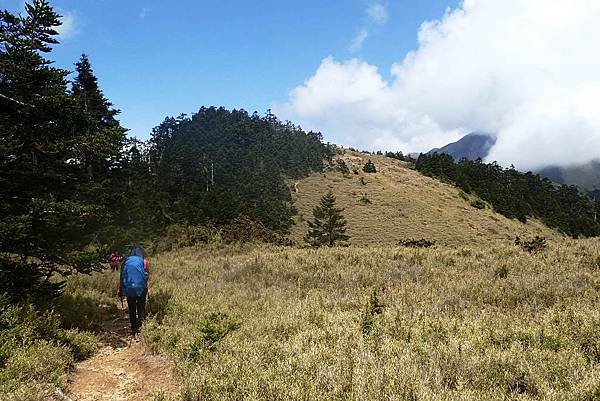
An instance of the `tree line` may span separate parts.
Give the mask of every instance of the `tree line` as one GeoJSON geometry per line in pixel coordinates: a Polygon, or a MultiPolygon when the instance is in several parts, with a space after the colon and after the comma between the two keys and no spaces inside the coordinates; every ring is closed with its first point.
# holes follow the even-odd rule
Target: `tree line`
{"type": "Polygon", "coordinates": [[[600,223],[596,215],[600,208],[600,201],[591,199],[574,186],[557,185],[548,180],[530,172],[519,172],[514,167],[504,168],[496,163],[485,163],[480,159],[474,161],[463,159],[456,163],[451,155],[435,153],[430,155],[421,154],[415,165],[416,169],[427,176],[436,177],[453,183],[467,193],[473,193],[493,206],[495,211],[509,218],[515,218],[524,223],[530,217],[537,218],[547,225],[573,237],[587,237],[600,235],[600,223]]]}
{"type": "Polygon", "coordinates": [[[323,168],[323,161],[331,157],[331,148],[324,144],[320,133],[306,132],[290,123],[281,122],[269,111],[263,117],[245,111],[211,107],[201,109],[191,116],[168,117],[154,130],[149,141],[130,139],[116,118],[119,112],[101,91],[88,56],[84,55],[76,63],[74,72],[55,67],[49,55],[58,44],[60,17],[47,0],[35,0],[25,5],[25,14],[17,15],[5,10],[0,13],[0,294],[12,300],[59,294],[65,284],[60,278],[75,272],[89,272],[100,268],[109,250],[123,248],[126,244],[160,237],[171,224],[223,226],[241,217],[277,232],[286,233],[292,225],[292,217],[295,212],[286,178],[299,178],[323,168]]]}

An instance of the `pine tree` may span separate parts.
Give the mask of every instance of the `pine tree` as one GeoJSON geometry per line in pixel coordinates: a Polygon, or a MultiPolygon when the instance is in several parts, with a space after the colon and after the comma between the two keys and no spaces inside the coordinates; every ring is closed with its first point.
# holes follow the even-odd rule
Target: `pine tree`
{"type": "Polygon", "coordinates": [[[363,168],[363,171],[366,173],[375,173],[377,172],[375,164],[369,159],[365,164],[363,168]]]}
{"type": "MultiPolygon", "coordinates": [[[[104,257],[102,246],[98,241],[97,232],[107,218],[106,191],[99,190],[103,184],[90,178],[78,150],[85,148],[89,139],[76,122],[77,107],[67,87],[68,71],[53,67],[52,62],[44,57],[58,41],[56,29],[60,24],[60,18],[46,0],[36,0],[26,5],[26,16],[14,15],[7,11],[0,12],[0,167],[0,291],[16,301],[32,296],[56,295],[64,285],[59,278],[75,271],[88,272],[100,267],[104,257]]],[[[104,143],[95,148],[99,155],[115,151],[107,149],[104,143]]]]}
{"type": "Polygon", "coordinates": [[[115,165],[124,145],[126,129],[122,128],[115,117],[120,111],[112,107],[112,103],[107,100],[98,85],[98,81],[93,72],[91,64],[87,55],[83,54],[80,59],[75,65],[77,74],[72,84],[71,95],[74,105],[73,114],[77,132],[82,137],[74,151],[90,177],[105,178],[108,174],[109,169],[115,165]]]}
{"type": "Polygon", "coordinates": [[[343,209],[335,207],[336,199],[332,192],[330,191],[321,198],[320,205],[313,209],[314,221],[308,222],[309,230],[304,240],[313,247],[328,246],[333,246],[338,243],[345,244],[350,238],[346,233],[346,221],[342,215],[343,209]]]}

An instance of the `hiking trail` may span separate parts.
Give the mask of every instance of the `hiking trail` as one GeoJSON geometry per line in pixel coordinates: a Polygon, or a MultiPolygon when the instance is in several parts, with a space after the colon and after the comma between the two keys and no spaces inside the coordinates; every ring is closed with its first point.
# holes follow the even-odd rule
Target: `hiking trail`
{"type": "Polygon", "coordinates": [[[150,399],[153,395],[161,392],[167,395],[176,395],[178,391],[178,385],[173,375],[173,363],[168,358],[158,355],[153,355],[146,351],[141,343],[131,339],[128,319],[123,317],[125,312],[118,303],[119,314],[108,319],[103,322],[103,333],[98,351],[90,358],[77,364],[71,379],[69,398],[74,401],[140,401],[150,399]]]}

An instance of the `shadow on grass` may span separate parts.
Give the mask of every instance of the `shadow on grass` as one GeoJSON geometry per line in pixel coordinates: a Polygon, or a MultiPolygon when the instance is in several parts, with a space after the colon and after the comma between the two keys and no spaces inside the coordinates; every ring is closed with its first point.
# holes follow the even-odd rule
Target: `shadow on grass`
{"type": "Polygon", "coordinates": [[[119,301],[115,299],[114,303],[103,303],[91,296],[78,294],[64,294],[57,299],[54,309],[60,314],[63,327],[70,329],[76,329],[82,331],[88,331],[98,335],[102,343],[115,347],[122,347],[127,345],[129,340],[129,325],[126,301],[122,305],[119,301]]]}

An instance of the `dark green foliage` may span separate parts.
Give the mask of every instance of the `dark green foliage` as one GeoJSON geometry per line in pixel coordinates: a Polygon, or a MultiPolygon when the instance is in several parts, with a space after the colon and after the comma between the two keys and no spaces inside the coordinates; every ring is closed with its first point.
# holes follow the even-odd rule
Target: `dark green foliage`
{"type": "Polygon", "coordinates": [[[400,246],[414,248],[427,248],[431,247],[435,245],[435,241],[431,240],[423,239],[405,239],[400,241],[399,241],[398,245],[400,246]]]}
{"type": "Polygon", "coordinates": [[[202,319],[198,326],[198,333],[189,350],[188,355],[190,359],[195,360],[200,356],[203,350],[212,350],[218,342],[231,332],[238,329],[240,325],[236,320],[225,314],[217,312],[218,313],[212,313],[202,319]]]}
{"type": "Polygon", "coordinates": [[[363,168],[363,171],[366,173],[376,173],[377,171],[375,164],[369,159],[365,164],[363,168]]]}
{"type": "Polygon", "coordinates": [[[239,243],[260,242],[281,245],[291,245],[291,241],[279,232],[270,229],[266,227],[259,221],[254,220],[245,216],[239,216],[228,224],[222,227],[220,232],[221,238],[225,243],[239,243]]]}
{"type": "Polygon", "coordinates": [[[361,321],[361,330],[363,335],[367,336],[372,332],[373,326],[375,322],[375,317],[383,313],[385,306],[379,299],[379,295],[377,289],[374,289],[372,292],[364,310],[361,321]]]}
{"type": "Polygon", "coordinates": [[[392,152],[386,151],[384,155],[387,157],[396,159],[402,161],[406,161],[406,159],[402,152],[400,151],[396,152],[392,152]]]}
{"type": "Polygon", "coordinates": [[[486,203],[482,200],[478,198],[470,202],[470,205],[475,208],[481,210],[486,208],[486,203]]]}
{"type": "Polygon", "coordinates": [[[343,159],[340,158],[336,160],[336,169],[340,172],[345,176],[346,176],[350,175],[350,171],[345,162],[343,159]]]}
{"type": "Polygon", "coordinates": [[[153,130],[152,137],[145,148],[138,143],[128,154],[124,186],[135,183],[131,196],[127,196],[126,221],[140,221],[150,226],[146,231],[162,232],[171,224],[224,226],[243,216],[260,223],[269,230],[285,233],[290,229],[295,210],[292,205],[290,189],[285,181],[285,177],[297,179],[323,169],[323,161],[331,157],[331,150],[322,143],[321,133],[305,132],[290,123],[281,123],[270,111],[263,117],[256,114],[250,115],[244,110],[227,110],[223,108],[204,108],[190,117],[168,118],[153,130]]]}
{"type": "Polygon", "coordinates": [[[19,348],[32,346],[37,342],[49,342],[57,346],[66,346],[74,355],[76,360],[80,360],[94,352],[97,346],[97,340],[93,335],[86,333],[81,333],[75,330],[63,330],[60,317],[51,311],[41,312],[31,304],[11,305],[8,298],[0,296],[0,368],[19,348]]]}
{"type": "MultiPolygon", "coordinates": [[[[496,163],[485,164],[480,160],[471,161],[464,159],[455,164],[450,155],[436,153],[431,155],[421,155],[416,164],[416,169],[426,175],[439,178],[453,183],[468,194],[472,193],[491,205],[495,211],[509,218],[515,218],[522,222],[526,222],[528,217],[538,218],[547,225],[573,237],[600,235],[600,223],[596,216],[596,204],[573,186],[559,186],[530,172],[524,173],[518,171],[513,167],[504,169],[496,163]]],[[[477,203],[474,207],[486,205],[477,203]]]]}
{"type": "Polygon", "coordinates": [[[309,230],[304,240],[313,247],[328,246],[333,246],[337,244],[345,244],[350,238],[346,233],[346,221],[342,215],[343,209],[335,207],[336,198],[331,191],[321,197],[320,205],[313,209],[314,220],[308,222],[309,230]]]}
{"type": "Polygon", "coordinates": [[[543,250],[547,248],[547,243],[544,237],[537,236],[530,240],[524,240],[517,236],[515,240],[515,245],[520,246],[524,250],[530,253],[538,252],[543,250]]]}
{"type": "Polygon", "coordinates": [[[16,16],[4,10],[0,14],[0,165],[0,290],[14,300],[58,294],[64,286],[57,276],[66,276],[74,271],[89,272],[99,267],[104,255],[100,230],[110,215],[109,208],[111,201],[107,195],[110,184],[109,176],[122,147],[124,131],[112,118],[116,113],[103,98],[96,85],[86,58],[78,66],[78,74],[72,92],[68,90],[67,71],[52,67],[52,63],[43,56],[57,43],[55,30],[60,24],[59,18],[47,1],[37,0],[26,6],[26,16],[16,16]],[[95,95],[96,102],[88,104],[81,99],[95,95]]]}

